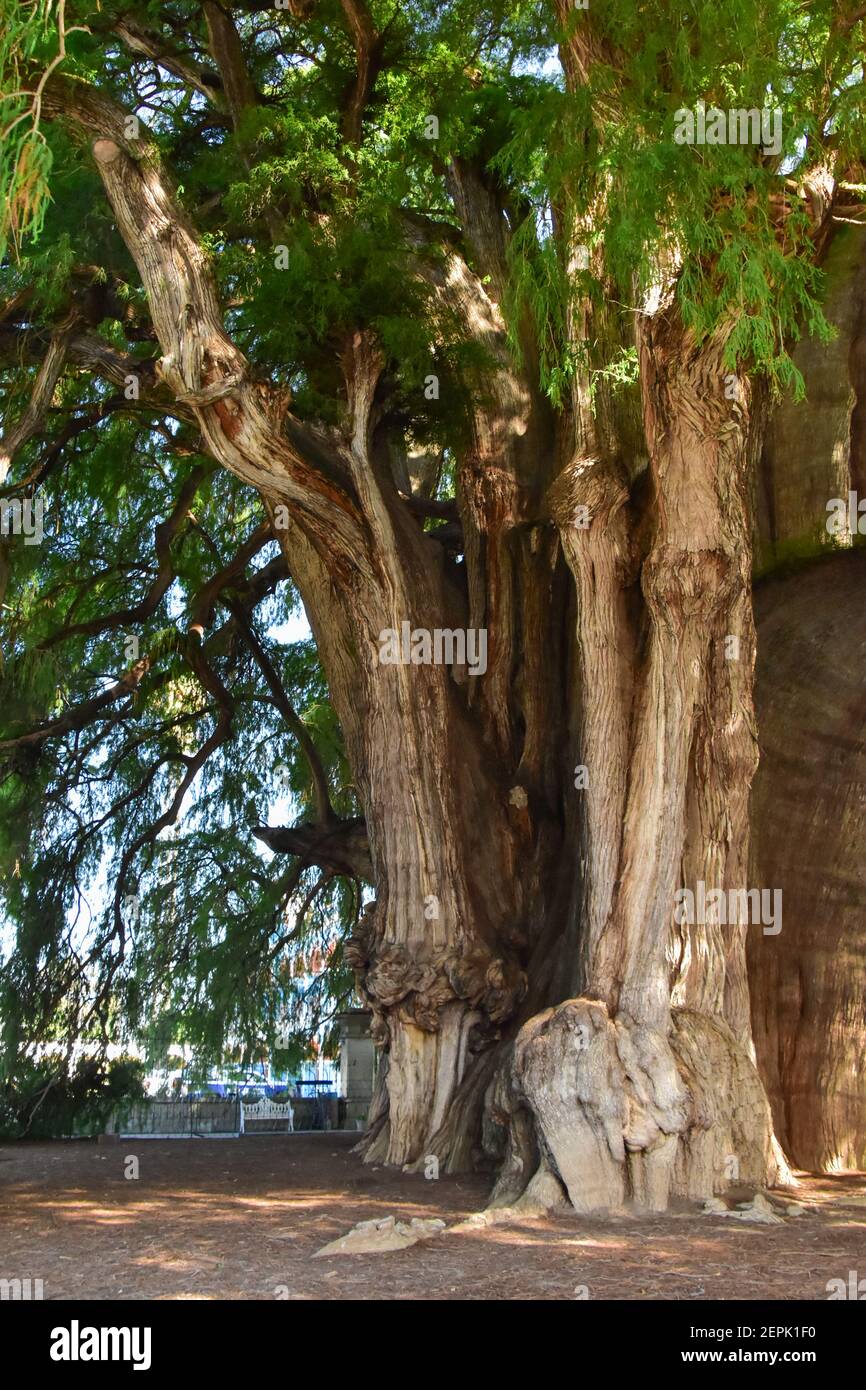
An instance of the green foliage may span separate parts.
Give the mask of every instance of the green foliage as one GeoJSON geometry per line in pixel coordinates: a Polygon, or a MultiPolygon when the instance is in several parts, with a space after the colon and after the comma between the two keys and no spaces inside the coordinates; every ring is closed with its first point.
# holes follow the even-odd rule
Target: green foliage
{"type": "Polygon", "coordinates": [[[52,164],[50,147],[39,127],[39,114],[28,79],[41,60],[46,63],[52,32],[51,0],[30,0],[23,4],[3,0],[0,10],[0,209],[0,255],[10,241],[16,251],[27,237],[38,237],[43,224],[48,193],[48,182],[52,164]]]}
{"type": "Polygon", "coordinates": [[[639,372],[637,353],[635,348],[621,348],[617,354],[603,367],[592,369],[590,387],[591,397],[594,399],[600,381],[605,381],[610,391],[615,393],[637,384],[639,372]]]}
{"type": "Polygon", "coordinates": [[[838,169],[862,158],[864,143],[863,71],[854,24],[843,25],[831,3],[803,6],[787,0],[742,0],[733,7],[700,2],[685,8],[661,0],[635,7],[630,0],[572,13],[572,27],[590,26],[596,52],[604,54],[573,93],[564,94],[553,84],[509,108],[512,133],[492,163],[523,191],[531,204],[511,247],[515,301],[526,305],[538,327],[543,381],[555,403],[578,364],[563,345],[566,306],[574,293],[596,302],[605,294],[624,306],[640,305],[673,271],[681,316],[698,341],[720,331],[726,335],[728,364],[764,372],[775,385],[802,389],[788,349],[804,331],[826,340],[832,332],[820,309],[822,278],[815,261],[807,210],[783,176],[789,169],[801,176],[832,156],[838,169]],[[675,137],[678,111],[696,109],[698,102],[724,109],[779,111],[782,148],[772,156],[751,144],[679,144],[675,137]],[[568,272],[565,241],[570,229],[593,251],[592,271],[568,272]],[[554,213],[564,237],[550,227],[554,213]]]}
{"type": "Polygon", "coordinates": [[[144,1066],[136,1059],[120,1057],[107,1062],[100,1057],[83,1057],[71,1068],[62,1054],[39,1059],[21,1061],[13,1074],[0,1081],[0,1139],[26,1138],[36,1140],[72,1137],[92,1137],[102,1132],[116,1106],[144,1098],[144,1066]]]}
{"type": "MultiPolygon", "coordinates": [[[[276,807],[283,821],[305,818],[313,808],[310,767],[283,724],[255,663],[233,627],[231,606],[276,554],[273,543],[257,558],[248,578],[226,593],[204,652],[233,700],[231,739],[204,766],[191,791],[180,822],[163,835],[150,830],[174,797],[188,757],[211,735],[217,710],[189,663],[186,627],[198,593],[262,518],[257,498],[227,475],[215,473],[199,457],[181,465],[147,420],[117,412],[78,433],[66,473],[47,480],[42,490],[49,545],[14,547],[0,686],[0,739],[61,717],[116,681],[140,655],[151,667],[132,695],[68,737],[7,752],[0,788],[0,866],[3,906],[18,930],[0,982],[0,1012],[10,1056],[21,1041],[125,1035],[145,1042],[156,1059],[172,1041],[188,1041],[214,1061],[237,1038],[259,1054],[287,1027],[294,1032],[293,1056],[306,1055],[323,1018],[351,994],[352,978],[339,967],[299,978],[290,967],[315,945],[327,951],[353,921],[358,905],[355,885],[334,884],[321,892],[300,924],[293,913],[315,886],[319,871],[307,870],[297,880],[276,860],[264,857],[250,831],[276,807]],[[154,579],[153,536],[196,466],[200,475],[188,518],[170,544],[174,579],[152,617],[101,627],[105,615],[133,610],[154,579]]],[[[307,639],[276,649],[268,633],[297,607],[290,584],[283,579],[260,602],[254,622],[302,719],[313,734],[338,813],[358,814],[341,740],[313,644],[307,639]]],[[[101,394],[85,383],[80,416],[101,394]]]]}

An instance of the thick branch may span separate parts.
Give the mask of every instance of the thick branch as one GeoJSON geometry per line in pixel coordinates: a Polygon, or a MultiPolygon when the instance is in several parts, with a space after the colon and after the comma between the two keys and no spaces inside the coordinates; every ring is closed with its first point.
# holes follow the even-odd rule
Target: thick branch
{"type": "Polygon", "coordinates": [[[377,33],[366,0],[340,0],[355,47],[356,61],[356,75],[348,90],[343,119],[343,134],[347,142],[357,146],[361,143],[363,131],[363,115],[382,64],[383,36],[377,33]]]}
{"type": "Polygon", "coordinates": [[[219,70],[221,83],[224,88],[228,108],[236,127],[242,114],[247,108],[258,104],[259,98],[248,72],[239,35],[229,12],[213,0],[206,0],[202,6],[207,26],[209,47],[219,70]]]}
{"type": "Polygon", "coordinates": [[[115,24],[115,31],[132,51],[144,55],[209,99],[217,103],[221,101],[223,83],[221,77],[216,73],[194,65],[177,52],[164,37],[149,30],[130,17],[124,17],[115,24]]]}
{"type": "Polygon", "coordinates": [[[75,320],[69,320],[52,334],[47,353],[39,370],[29,402],[17,423],[0,437],[0,487],[5,483],[15,452],[37,432],[43,423],[67,355],[69,339],[75,320]]]}
{"type": "Polygon", "coordinates": [[[304,524],[318,530],[347,571],[369,565],[359,513],[337,452],[323,462],[321,441],[310,441],[310,452],[304,450],[308,432],[297,420],[280,432],[269,413],[270,392],[251,380],[247,361],[224,331],[221,309],[209,261],[173,191],[155,146],[126,136],[123,111],[84,83],[52,79],[46,93],[46,112],[69,121],[94,139],[93,154],[123,238],[140,271],[163,354],[157,370],[180,402],[193,408],[212,456],[246,482],[290,504],[301,514],[304,524]]]}
{"type": "Polygon", "coordinates": [[[344,874],[372,883],[374,876],[365,821],[360,819],[340,821],[327,827],[301,825],[292,827],[256,827],[252,833],[274,852],[296,855],[307,863],[313,863],[339,874],[344,874]]]}

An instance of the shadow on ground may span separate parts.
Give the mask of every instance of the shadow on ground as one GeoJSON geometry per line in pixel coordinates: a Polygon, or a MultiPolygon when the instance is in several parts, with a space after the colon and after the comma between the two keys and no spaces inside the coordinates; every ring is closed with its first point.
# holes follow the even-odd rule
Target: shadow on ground
{"type": "Polygon", "coordinates": [[[858,1269],[866,1277],[866,1174],[805,1177],[795,1196],[812,1208],[780,1226],[759,1227],[685,1210],[662,1217],[593,1219],[572,1215],[444,1234],[403,1251],[312,1260],[313,1253],[360,1221],[389,1215],[439,1217],[452,1224],[484,1206],[489,1184],[475,1175],[427,1180],[421,1175],[365,1167],[350,1151],[356,1134],[326,1133],[216,1140],[25,1143],[0,1145],[0,1278],[42,1278],[45,1299],[507,1299],[755,1299],[827,1299],[827,1281],[858,1269]],[[139,1179],[125,1178],[130,1154],[138,1158],[139,1179]]]}

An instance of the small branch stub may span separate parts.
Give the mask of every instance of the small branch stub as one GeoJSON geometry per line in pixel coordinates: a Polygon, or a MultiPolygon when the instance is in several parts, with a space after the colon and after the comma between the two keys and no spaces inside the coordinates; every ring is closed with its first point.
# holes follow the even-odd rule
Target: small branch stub
{"type": "Polygon", "coordinates": [[[113,140],[107,139],[98,139],[93,142],[92,149],[93,155],[97,162],[103,165],[108,165],[115,161],[121,153],[120,148],[113,140]]]}

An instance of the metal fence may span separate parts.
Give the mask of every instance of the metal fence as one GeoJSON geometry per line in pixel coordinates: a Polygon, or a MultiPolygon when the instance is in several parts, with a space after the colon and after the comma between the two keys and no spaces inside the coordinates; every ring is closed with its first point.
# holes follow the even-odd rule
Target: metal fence
{"type": "Polygon", "coordinates": [[[240,1100],[236,1097],[210,1100],[203,1099],[155,1100],[123,1108],[114,1114],[109,1130],[126,1136],[167,1137],[185,1137],[235,1135],[240,1131],[240,1100]]]}
{"type": "Polygon", "coordinates": [[[320,1092],[315,1092],[310,1096],[293,1098],[295,1131],[323,1131],[338,1128],[338,1100],[334,1094],[324,1094],[320,1092]]]}
{"type": "MultiPolygon", "coordinates": [[[[156,1099],[118,1108],[107,1126],[107,1132],[128,1137],[176,1138],[238,1136],[241,1130],[239,1096],[209,1099],[156,1099]]],[[[295,1131],[329,1131],[340,1127],[340,1103],[337,1096],[316,1091],[313,1095],[291,1097],[295,1131]]],[[[267,1122],[251,1121],[246,1132],[251,1135],[271,1129],[267,1122]]]]}

